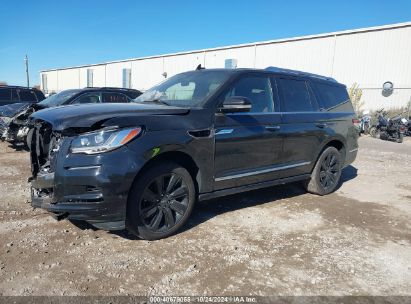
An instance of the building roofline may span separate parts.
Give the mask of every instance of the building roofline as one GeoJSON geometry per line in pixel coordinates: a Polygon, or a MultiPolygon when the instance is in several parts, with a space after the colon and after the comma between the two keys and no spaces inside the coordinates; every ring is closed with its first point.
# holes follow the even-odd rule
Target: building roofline
{"type": "Polygon", "coordinates": [[[165,54],[141,57],[132,58],[121,60],[110,61],[99,63],[75,66],[60,68],[49,69],[40,71],[41,73],[55,71],[79,68],[83,68],[96,66],[100,66],[109,64],[143,60],[150,59],[170,57],[174,56],[192,54],[209,52],[229,49],[271,44],[313,39],[354,34],[359,33],[378,31],[400,28],[411,27],[411,21],[407,22],[378,26],[363,28],[347,30],[311,35],[299,36],[294,37],[271,40],[233,45],[223,46],[219,47],[195,50],[170,53],[165,54]]]}

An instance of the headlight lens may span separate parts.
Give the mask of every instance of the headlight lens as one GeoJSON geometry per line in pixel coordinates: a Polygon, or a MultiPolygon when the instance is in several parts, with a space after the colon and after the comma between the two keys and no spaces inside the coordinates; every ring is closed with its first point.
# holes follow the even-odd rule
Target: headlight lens
{"type": "Polygon", "coordinates": [[[11,120],[11,118],[10,117],[6,117],[0,116],[0,123],[3,124],[8,124],[11,120]]]}
{"type": "Polygon", "coordinates": [[[72,141],[71,146],[71,153],[79,153],[92,154],[101,153],[113,150],[128,143],[129,142],[140,134],[142,130],[139,126],[135,128],[117,129],[105,129],[95,132],[86,133],[77,137],[72,141]]]}

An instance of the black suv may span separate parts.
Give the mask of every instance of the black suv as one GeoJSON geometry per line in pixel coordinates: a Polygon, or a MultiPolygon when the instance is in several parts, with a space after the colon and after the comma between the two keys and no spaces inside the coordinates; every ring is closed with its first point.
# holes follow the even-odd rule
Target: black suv
{"type": "Polygon", "coordinates": [[[34,88],[30,88],[17,86],[0,86],[0,106],[2,106],[17,103],[36,103],[45,99],[44,94],[39,90],[34,88]]]}
{"type": "Polygon", "coordinates": [[[264,69],[216,69],[191,71],[176,75],[147,91],[131,104],[101,105],[91,104],[41,110],[31,116],[31,123],[35,130],[30,139],[32,170],[32,206],[48,210],[58,218],[84,220],[101,229],[116,230],[127,228],[131,232],[144,239],[159,239],[173,234],[187,221],[196,200],[203,200],[290,182],[301,181],[309,192],[324,195],[335,190],[339,182],[342,168],[353,162],[356,156],[358,133],[354,125],[357,120],[345,87],[332,79],[312,74],[275,68],[264,69]]]}
{"type": "Polygon", "coordinates": [[[27,126],[28,117],[34,112],[44,108],[55,107],[65,105],[89,103],[126,103],[141,95],[140,91],[132,89],[99,87],[94,88],[74,89],[65,90],[51,96],[37,103],[20,103],[12,109],[2,110],[0,106],[0,120],[2,115],[3,124],[0,123],[0,138],[14,143],[25,142],[29,128],[27,126]]]}

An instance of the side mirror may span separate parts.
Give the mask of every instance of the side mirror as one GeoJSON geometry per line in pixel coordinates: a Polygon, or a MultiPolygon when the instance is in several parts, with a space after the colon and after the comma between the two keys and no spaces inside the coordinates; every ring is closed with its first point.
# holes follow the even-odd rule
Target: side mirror
{"type": "Polygon", "coordinates": [[[231,113],[244,112],[248,112],[250,111],[252,106],[251,102],[248,98],[240,96],[234,96],[230,97],[224,101],[222,107],[218,110],[222,113],[231,113]]]}

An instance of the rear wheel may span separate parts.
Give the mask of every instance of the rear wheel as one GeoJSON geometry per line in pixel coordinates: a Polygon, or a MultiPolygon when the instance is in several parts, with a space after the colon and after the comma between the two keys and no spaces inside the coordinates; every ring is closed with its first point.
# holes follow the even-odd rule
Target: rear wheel
{"type": "Polygon", "coordinates": [[[127,227],[129,231],[141,238],[149,240],[161,239],[172,235],[184,225],[191,214],[196,198],[194,182],[189,172],[184,168],[175,163],[167,162],[162,162],[146,171],[134,184],[129,197],[127,212],[127,227]]]}
{"type": "Polygon", "coordinates": [[[312,172],[310,180],[305,183],[305,187],[308,192],[319,195],[325,195],[330,193],[334,191],[338,185],[341,176],[342,164],[341,159],[341,155],[338,150],[334,147],[327,147],[320,156],[312,172]]]}

